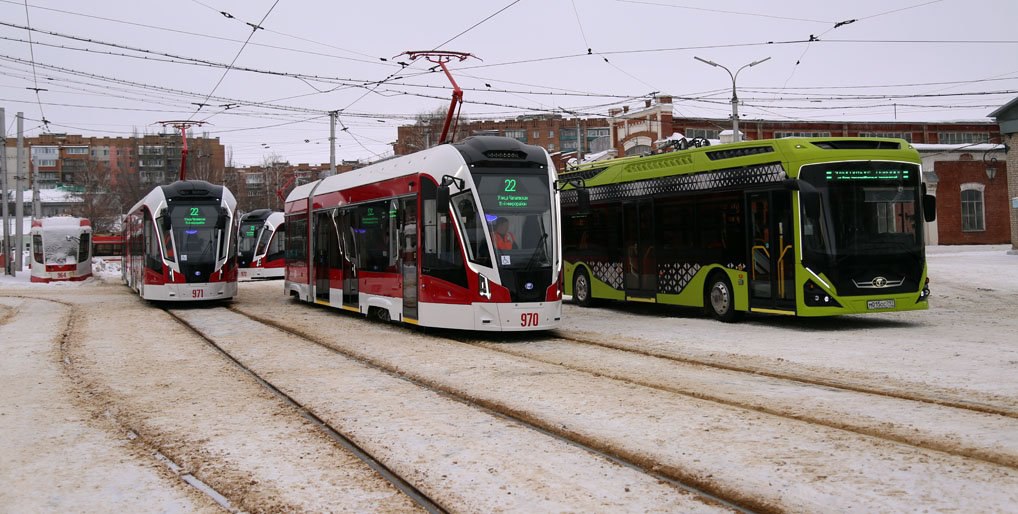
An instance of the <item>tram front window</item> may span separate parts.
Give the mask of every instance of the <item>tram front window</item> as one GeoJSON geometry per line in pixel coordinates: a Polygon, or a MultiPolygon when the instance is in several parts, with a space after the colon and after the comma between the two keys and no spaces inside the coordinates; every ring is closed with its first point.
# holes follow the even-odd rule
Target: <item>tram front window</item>
{"type": "Polygon", "coordinates": [[[215,262],[217,257],[217,242],[223,237],[222,228],[218,226],[220,217],[218,204],[208,204],[206,205],[188,205],[171,207],[169,212],[175,249],[178,262],[182,265],[210,264],[215,262]]]}
{"type": "Polygon", "coordinates": [[[255,248],[263,223],[259,221],[257,222],[242,222],[240,226],[239,235],[239,245],[238,254],[245,262],[251,260],[255,252],[255,248]]]}
{"type": "Polygon", "coordinates": [[[487,229],[494,247],[497,265],[504,269],[524,269],[549,268],[552,264],[553,240],[552,236],[551,201],[547,174],[524,171],[506,170],[500,173],[476,173],[474,177],[484,212],[487,229]]]}

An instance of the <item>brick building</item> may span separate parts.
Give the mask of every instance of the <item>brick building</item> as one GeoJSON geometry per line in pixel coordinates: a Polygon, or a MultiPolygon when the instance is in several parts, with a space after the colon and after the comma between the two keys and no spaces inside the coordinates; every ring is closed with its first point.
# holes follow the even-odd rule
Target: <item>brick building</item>
{"type": "MultiPolygon", "coordinates": [[[[332,166],[328,163],[314,165],[303,163],[292,165],[288,162],[276,162],[265,165],[258,165],[240,168],[230,168],[226,174],[236,177],[235,185],[232,189],[238,202],[238,209],[245,212],[262,208],[282,210],[283,204],[278,196],[285,196],[293,187],[316,180],[329,173],[332,166]]],[[[335,165],[338,174],[363,166],[359,161],[343,161],[335,165]]]]}
{"type": "MultiPolygon", "coordinates": [[[[76,185],[85,182],[84,175],[98,168],[104,169],[115,182],[123,173],[136,174],[142,187],[169,183],[177,179],[182,155],[182,142],[179,134],[156,134],[133,137],[90,137],[74,134],[51,133],[23,139],[29,160],[28,183],[37,178],[40,189],[51,189],[60,186],[76,185]]],[[[222,177],[225,166],[225,149],[218,138],[188,138],[188,168],[195,178],[222,177]]],[[[16,166],[16,139],[8,137],[7,142],[7,154],[9,177],[13,177],[16,166]]]]}

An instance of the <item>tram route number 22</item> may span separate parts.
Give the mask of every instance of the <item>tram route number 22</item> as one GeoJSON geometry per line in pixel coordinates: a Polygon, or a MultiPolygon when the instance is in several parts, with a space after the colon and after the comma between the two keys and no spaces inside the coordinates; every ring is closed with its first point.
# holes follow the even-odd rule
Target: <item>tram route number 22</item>
{"type": "Polygon", "coordinates": [[[539,314],[536,312],[526,312],[521,314],[521,326],[524,327],[533,326],[535,327],[539,325],[539,314]]]}

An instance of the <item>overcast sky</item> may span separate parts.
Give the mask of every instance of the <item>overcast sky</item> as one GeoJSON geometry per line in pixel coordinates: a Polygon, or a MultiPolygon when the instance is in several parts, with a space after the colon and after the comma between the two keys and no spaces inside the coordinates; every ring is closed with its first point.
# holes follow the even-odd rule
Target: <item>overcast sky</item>
{"type": "Polygon", "coordinates": [[[292,162],[328,163],[329,111],[340,110],[337,159],[375,159],[390,152],[397,126],[411,122],[415,114],[447,108],[452,92],[447,79],[424,59],[412,61],[402,52],[440,48],[477,56],[448,64],[464,93],[463,117],[504,119],[527,113],[569,111],[604,117],[612,106],[637,105],[650,93],[674,95],[675,115],[725,119],[730,115],[731,79],[725,71],[694,60],[694,55],[735,69],[759,59],[770,59],[737,75],[742,119],[881,121],[986,121],[989,112],[1018,96],[1018,2],[1011,0],[858,0],[850,2],[784,0],[708,2],[684,0],[565,0],[411,1],[184,0],[164,1],[115,0],[0,0],[0,106],[6,108],[8,135],[13,133],[15,112],[24,111],[28,136],[47,131],[114,137],[162,130],[161,120],[206,121],[199,130],[221,139],[237,166],[257,164],[273,155],[292,162]]]}

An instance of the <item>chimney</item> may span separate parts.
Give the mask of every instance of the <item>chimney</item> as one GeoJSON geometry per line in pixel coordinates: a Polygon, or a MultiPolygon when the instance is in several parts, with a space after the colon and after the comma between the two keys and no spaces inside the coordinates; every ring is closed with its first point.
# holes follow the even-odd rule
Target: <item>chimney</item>
{"type": "Polygon", "coordinates": [[[649,99],[645,99],[645,108],[649,108],[651,105],[651,100],[649,99]]]}
{"type": "Polygon", "coordinates": [[[623,113],[628,113],[629,109],[629,107],[627,106],[623,106],[623,113]]]}
{"type": "Polygon", "coordinates": [[[672,102],[672,97],[667,95],[663,95],[658,97],[658,100],[660,104],[671,104],[672,102]]]}

